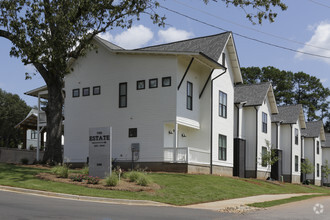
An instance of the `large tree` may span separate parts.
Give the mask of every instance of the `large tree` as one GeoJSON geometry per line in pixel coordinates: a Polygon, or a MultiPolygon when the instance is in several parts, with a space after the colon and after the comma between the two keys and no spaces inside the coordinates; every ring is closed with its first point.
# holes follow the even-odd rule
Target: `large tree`
{"type": "Polygon", "coordinates": [[[11,94],[4,91],[0,88],[0,147],[17,147],[22,140],[21,130],[15,128],[15,124],[16,125],[24,119],[31,109],[18,95],[11,94]]]}
{"type": "MultiPolygon", "coordinates": [[[[70,61],[78,58],[86,53],[90,49],[94,48],[92,41],[93,37],[101,33],[116,27],[126,28],[131,26],[133,19],[138,18],[142,13],[149,14],[154,23],[164,25],[164,17],[161,17],[154,11],[158,4],[155,0],[0,0],[0,36],[9,40],[13,45],[9,55],[20,58],[25,65],[32,64],[45,81],[48,89],[48,103],[46,108],[47,122],[47,148],[42,161],[47,161],[62,162],[61,139],[62,107],[64,103],[64,95],[63,91],[64,81],[64,76],[70,72],[70,61]]],[[[258,8],[257,14],[247,13],[247,17],[253,21],[253,17],[257,19],[259,23],[266,18],[272,22],[276,15],[271,8],[279,7],[283,11],[287,7],[279,0],[221,0],[227,5],[232,4],[238,7],[246,7],[254,9],[258,8]]],[[[209,0],[203,0],[206,4],[209,0]]]]}
{"type": "Polygon", "coordinates": [[[326,125],[329,124],[330,116],[329,103],[328,99],[330,95],[330,90],[322,85],[321,81],[316,77],[303,72],[292,73],[291,71],[280,70],[274,67],[269,66],[264,68],[254,67],[241,68],[244,83],[249,84],[270,81],[274,88],[274,92],[277,104],[279,105],[298,104],[302,104],[308,121],[319,120],[321,119],[325,121],[326,125]]]}

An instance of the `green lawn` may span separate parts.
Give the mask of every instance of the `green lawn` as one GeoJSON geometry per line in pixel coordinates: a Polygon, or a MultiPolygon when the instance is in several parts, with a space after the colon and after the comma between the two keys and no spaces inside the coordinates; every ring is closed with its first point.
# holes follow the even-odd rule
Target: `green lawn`
{"type": "Polygon", "coordinates": [[[151,173],[149,175],[153,181],[163,188],[154,193],[115,191],[107,190],[93,189],[80,186],[62,183],[46,181],[34,177],[34,175],[40,172],[44,172],[48,170],[25,167],[5,164],[0,164],[0,185],[4,185],[18,187],[41,190],[80,195],[102,197],[128,199],[145,200],[149,200],[178,205],[182,205],[228,199],[242,197],[264,194],[295,193],[330,193],[330,188],[288,184],[278,185],[261,180],[251,179],[243,179],[206,175],[195,175],[167,173],[151,173]]]}

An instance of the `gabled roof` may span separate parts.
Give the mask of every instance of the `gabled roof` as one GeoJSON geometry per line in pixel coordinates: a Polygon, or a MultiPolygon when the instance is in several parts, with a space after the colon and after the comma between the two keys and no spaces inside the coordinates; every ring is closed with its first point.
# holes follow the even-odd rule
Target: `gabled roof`
{"type": "Polygon", "coordinates": [[[299,120],[301,128],[306,128],[305,118],[302,106],[301,104],[297,104],[297,105],[278,106],[278,111],[280,112],[276,115],[272,115],[271,118],[272,122],[280,122],[283,124],[296,124],[298,120],[299,120]]]}
{"type": "Polygon", "coordinates": [[[20,128],[25,127],[29,129],[33,129],[35,130],[37,129],[37,125],[38,111],[37,109],[31,109],[31,110],[28,114],[25,119],[20,122],[20,123],[15,126],[15,128],[20,128]]]}
{"type": "Polygon", "coordinates": [[[101,38],[101,37],[96,36],[93,38],[97,41],[110,49],[115,50],[126,50],[122,48],[117,45],[114,44],[106,40],[101,38]]]}
{"type": "Polygon", "coordinates": [[[164,44],[146,47],[138,49],[136,51],[142,51],[173,52],[185,52],[199,53],[204,54],[211,59],[217,62],[227,46],[229,54],[228,54],[231,61],[231,65],[233,69],[234,75],[234,79],[235,83],[241,83],[243,82],[240,70],[240,67],[236,51],[235,42],[234,44],[232,33],[230,32],[225,32],[219,34],[208,36],[201,37],[185,40],[164,44]]]}
{"type": "Polygon", "coordinates": [[[320,136],[321,141],[325,141],[325,135],[323,123],[322,121],[314,121],[312,122],[306,122],[306,129],[303,129],[302,132],[302,136],[306,137],[307,138],[312,138],[320,136]]]}
{"type": "Polygon", "coordinates": [[[330,148],[330,133],[325,133],[325,137],[326,139],[324,143],[323,141],[321,145],[323,146],[322,147],[330,148]]]}
{"type": "Polygon", "coordinates": [[[234,102],[235,104],[246,103],[243,105],[247,107],[252,106],[261,106],[267,97],[268,97],[271,107],[272,114],[277,114],[278,112],[276,102],[271,83],[269,82],[263,82],[265,83],[255,84],[246,84],[236,85],[234,89],[234,102]]]}
{"type": "Polygon", "coordinates": [[[41,94],[40,97],[46,99],[48,99],[48,90],[46,85],[45,85],[43,86],[42,86],[38,88],[28,91],[23,94],[32,96],[37,97],[38,97],[39,92],[41,94]]]}
{"type": "Polygon", "coordinates": [[[220,34],[202,37],[180,41],[164,44],[153,46],[142,48],[137,50],[158,51],[165,51],[170,52],[168,51],[177,52],[201,52],[205,54],[215,61],[217,61],[224,50],[224,49],[231,34],[230,32],[225,32],[220,34]]]}

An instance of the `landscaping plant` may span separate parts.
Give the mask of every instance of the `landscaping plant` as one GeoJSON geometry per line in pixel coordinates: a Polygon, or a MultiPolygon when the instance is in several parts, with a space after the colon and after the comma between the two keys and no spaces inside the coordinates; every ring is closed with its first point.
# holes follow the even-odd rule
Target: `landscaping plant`
{"type": "Polygon", "coordinates": [[[69,166],[68,166],[65,164],[61,166],[59,165],[56,166],[51,169],[51,172],[57,176],[57,177],[62,178],[67,178],[69,173],[69,166]]]}
{"type": "Polygon", "coordinates": [[[106,184],[106,186],[114,186],[118,185],[119,180],[116,174],[112,174],[112,175],[107,176],[105,180],[106,184]]]}

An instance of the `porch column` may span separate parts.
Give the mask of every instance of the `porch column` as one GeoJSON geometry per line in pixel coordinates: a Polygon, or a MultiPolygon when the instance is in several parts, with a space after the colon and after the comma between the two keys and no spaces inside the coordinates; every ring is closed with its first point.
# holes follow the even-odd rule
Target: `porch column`
{"type": "Polygon", "coordinates": [[[243,105],[245,104],[239,104],[238,107],[238,131],[237,129],[238,134],[237,135],[239,139],[243,139],[243,105]]]}
{"type": "Polygon", "coordinates": [[[37,152],[36,157],[37,163],[40,159],[39,151],[40,149],[40,93],[38,93],[38,104],[37,119],[37,152]]]}
{"type": "Polygon", "coordinates": [[[301,158],[304,159],[305,158],[304,155],[305,157],[304,152],[304,137],[301,137],[301,158]]]}
{"type": "Polygon", "coordinates": [[[281,134],[280,131],[281,133],[280,124],[281,124],[279,121],[277,124],[276,122],[277,132],[277,147],[276,145],[277,149],[280,149],[280,145],[281,137],[280,139],[281,134]]]}
{"type": "Polygon", "coordinates": [[[174,148],[173,155],[174,153],[173,158],[174,162],[176,162],[177,157],[176,159],[178,144],[178,124],[179,123],[175,122],[175,126],[174,139],[174,148]]]}

